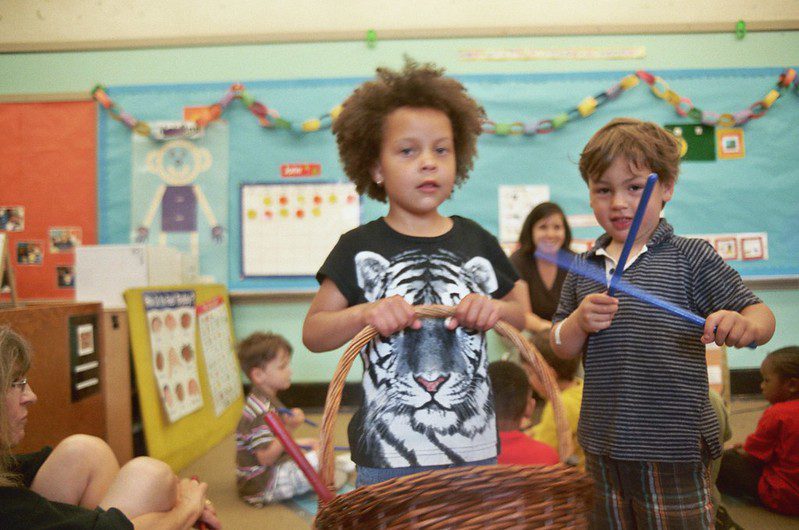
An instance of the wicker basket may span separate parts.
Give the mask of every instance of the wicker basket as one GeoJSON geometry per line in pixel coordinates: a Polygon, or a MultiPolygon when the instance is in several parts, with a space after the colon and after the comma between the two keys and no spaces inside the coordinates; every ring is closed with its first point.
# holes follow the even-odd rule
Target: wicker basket
{"type": "MultiPolygon", "coordinates": [[[[316,528],[459,528],[586,528],[592,488],[590,479],[576,468],[561,463],[553,466],[463,466],[414,474],[359,488],[338,496],[326,504],[321,501],[315,523],[316,528]]],[[[323,481],[333,491],[333,429],[338,414],[344,382],[350,367],[362,348],[378,333],[369,325],[354,338],[340,359],[329,388],[321,428],[320,469],[323,481]]],[[[537,351],[514,327],[500,321],[493,329],[511,341],[528,360],[544,383],[555,412],[561,462],[571,455],[569,428],[554,379],[537,351]]],[[[454,308],[441,306],[420,306],[416,308],[418,316],[443,318],[453,315],[454,308]]]]}

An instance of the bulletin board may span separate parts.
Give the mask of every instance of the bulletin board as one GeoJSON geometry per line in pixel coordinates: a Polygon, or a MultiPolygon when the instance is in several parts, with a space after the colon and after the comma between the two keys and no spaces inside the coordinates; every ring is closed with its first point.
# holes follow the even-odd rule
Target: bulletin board
{"type": "Polygon", "coordinates": [[[289,276],[313,276],[320,267],[342,233],[357,227],[360,221],[359,199],[354,185],[350,183],[333,184],[245,184],[241,186],[241,230],[242,278],[289,276]]]}
{"type": "Polygon", "coordinates": [[[97,116],[96,106],[91,100],[41,103],[0,103],[0,184],[0,231],[6,231],[18,296],[22,299],[74,299],[74,247],[81,244],[95,244],[97,240],[96,120],[97,116]]]}
{"type": "MultiPolygon", "coordinates": [[[[243,403],[238,364],[234,351],[234,338],[227,290],[222,285],[211,284],[129,289],[125,291],[137,388],[148,455],[163,460],[177,472],[205,453],[233,431],[238,423],[243,403]],[[192,301],[178,303],[174,325],[178,329],[191,330],[194,340],[185,341],[191,344],[191,351],[177,351],[177,362],[192,361],[191,365],[199,379],[199,393],[195,394],[186,384],[179,399],[190,404],[170,417],[163,400],[161,373],[164,365],[153,350],[151,336],[153,315],[158,315],[164,330],[170,325],[163,316],[170,317],[170,310],[154,310],[147,297],[153,293],[192,301]],[[226,395],[220,396],[218,381],[209,379],[209,373],[223,372],[219,368],[220,362],[235,370],[235,388],[229,387],[226,395]],[[180,311],[190,306],[193,311],[191,320],[182,321],[180,311]],[[225,407],[218,406],[219,402],[228,403],[225,407]],[[215,313],[216,317],[209,321],[208,317],[215,313]]],[[[172,388],[170,399],[177,401],[178,396],[172,388]]],[[[156,309],[164,309],[169,303],[159,305],[156,309]]]]}
{"type": "MultiPolygon", "coordinates": [[[[796,125],[799,121],[799,99],[794,88],[786,91],[767,114],[740,127],[743,156],[684,161],[674,198],[664,212],[679,234],[701,236],[741,247],[758,241],[745,239],[766,235],[767,259],[745,259],[741,251],[728,262],[745,277],[783,278],[799,276],[799,262],[795,258],[799,244],[799,185],[799,152],[796,148],[796,125]]],[[[643,83],[608,102],[588,117],[574,119],[547,134],[533,136],[484,134],[478,142],[478,156],[470,178],[442,207],[442,213],[468,216],[498,235],[500,210],[498,191],[500,186],[547,186],[550,200],[560,203],[568,215],[582,221],[573,224],[574,236],[588,240],[600,236],[601,230],[592,223],[587,191],[577,169],[580,151],[593,133],[613,117],[629,116],[661,123],[683,125],[687,135],[695,128],[643,83]]],[[[311,276],[248,277],[242,273],[242,250],[240,186],[246,183],[276,184],[289,181],[280,170],[288,164],[311,164],[319,170],[302,181],[314,183],[346,183],[337,155],[335,139],[328,130],[305,134],[283,129],[264,129],[243,104],[234,101],[222,115],[229,130],[228,232],[226,242],[229,262],[228,289],[239,291],[313,290],[318,286],[311,276]]],[[[498,123],[533,123],[572,110],[584,97],[602,93],[633,72],[612,71],[498,75],[456,75],[486,110],[489,119],[498,123]]],[[[697,108],[724,114],[746,109],[774,88],[785,65],[761,68],[700,70],[667,70],[651,72],[666,81],[674,91],[691,99],[697,108]]],[[[102,112],[100,116],[101,240],[106,243],[125,242],[129,236],[129,184],[131,131],[102,112]]],[[[344,100],[363,79],[344,78],[245,82],[251,96],[296,123],[324,114],[344,100]]],[[[140,120],[179,119],[186,106],[212,104],[229,88],[227,84],[109,87],[108,93],[118,105],[140,120]]],[[[384,204],[362,198],[361,223],[386,213],[384,204]]]]}

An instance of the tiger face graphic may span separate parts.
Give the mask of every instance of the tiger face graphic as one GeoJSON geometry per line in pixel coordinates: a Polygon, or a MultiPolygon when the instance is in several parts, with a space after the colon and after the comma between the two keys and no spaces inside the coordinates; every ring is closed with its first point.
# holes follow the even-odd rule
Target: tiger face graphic
{"type": "MultiPolygon", "coordinates": [[[[486,371],[485,334],[460,327],[453,331],[447,330],[443,319],[424,319],[420,330],[407,329],[387,338],[375,338],[361,353],[365,366],[364,383],[363,431],[359,441],[359,449],[366,452],[382,465],[396,467],[440,464],[442,452],[453,464],[472,460],[462,449],[471,447],[476,439],[492,443],[496,441],[495,423],[486,371]]],[[[355,257],[357,281],[369,302],[399,294],[412,305],[429,304],[455,305],[469,293],[490,294],[497,289],[496,275],[489,261],[481,257],[464,260],[452,252],[440,250],[433,254],[410,249],[389,260],[374,252],[360,252],[355,257]]]]}

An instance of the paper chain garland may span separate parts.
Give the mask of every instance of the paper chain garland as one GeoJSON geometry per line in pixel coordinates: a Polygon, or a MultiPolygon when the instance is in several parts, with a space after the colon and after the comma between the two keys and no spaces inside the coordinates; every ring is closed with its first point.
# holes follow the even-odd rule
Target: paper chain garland
{"type": "MultiPolygon", "coordinates": [[[[791,89],[799,90],[799,81],[796,70],[789,68],[781,73],[775,88],[771,89],[763,99],[738,112],[721,114],[702,110],[694,106],[691,99],[679,95],[660,77],[643,70],[626,76],[610,88],[602,93],[584,98],[576,107],[550,118],[529,123],[520,121],[503,123],[486,120],[483,126],[483,132],[502,136],[517,135],[531,136],[551,133],[577,118],[584,118],[594,113],[599,107],[616,98],[622,93],[636,86],[642,81],[647,84],[654,95],[672,105],[678,115],[709,125],[718,125],[724,127],[742,126],[749,121],[763,116],[784,92],[791,89]]],[[[264,128],[289,130],[300,133],[309,133],[328,129],[341,112],[343,105],[338,105],[320,117],[306,120],[297,126],[294,122],[282,118],[279,113],[256,100],[247,92],[242,84],[237,83],[232,85],[226,94],[216,103],[210,106],[208,115],[196,120],[196,124],[200,129],[219,118],[234,99],[239,99],[259,121],[264,128]]],[[[97,85],[92,91],[93,98],[108,111],[113,119],[121,122],[136,133],[161,140],[166,138],[162,134],[157,134],[147,122],[138,120],[128,113],[118,108],[108,95],[102,85],[97,85]]]]}

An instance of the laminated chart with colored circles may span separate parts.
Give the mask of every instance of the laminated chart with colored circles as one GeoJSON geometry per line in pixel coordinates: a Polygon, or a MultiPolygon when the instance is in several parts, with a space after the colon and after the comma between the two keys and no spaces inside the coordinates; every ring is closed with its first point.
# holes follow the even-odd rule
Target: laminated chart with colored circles
{"type": "Polygon", "coordinates": [[[307,276],[314,276],[319,268],[342,234],[358,226],[360,221],[360,201],[353,184],[347,183],[321,184],[245,184],[241,186],[241,221],[242,277],[307,276]]]}

